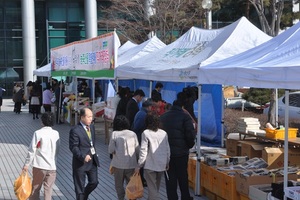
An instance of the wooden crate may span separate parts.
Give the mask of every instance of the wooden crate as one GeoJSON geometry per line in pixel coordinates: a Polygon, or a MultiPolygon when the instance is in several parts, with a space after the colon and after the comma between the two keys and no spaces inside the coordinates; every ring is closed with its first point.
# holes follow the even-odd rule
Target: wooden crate
{"type": "Polygon", "coordinates": [[[207,190],[212,191],[212,169],[211,167],[207,165],[202,162],[201,161],[200,168],[200,181],[201,187],[203,187],[207,190]]]}
{"type": "Polygon", "coordinates": [[[222,187],[222,186],[224,183],[223,177],[221,172],[212,167],[210,167],[211,185],[211,191],[215,194],[219,196],[222,196],[220,195],[220,191],[222,187]]]}
{"type": "Polygon", "coordinates": [[[206,197],[210,200],[226,200],[216,194],[210,191],[203,187],[200,188],[200,193],[201,195],[206,197]]]}
{"type": "Polygon", "coordinates": [[[190,157],[188,163],[188,173],[189,187],[191,187],[195,192],[196,178],[196,166],[197,160],[196,162],[196,157],[190,157]]]}
{"type": "Polygon", "coordinates": [[[238,196],[239,200],[250,200],[250,198],[244,194],[238,193],[238,196]]]}
{"type": "Polygon", "coordinates": [[[236,190],[236,185],[235,176],[230,176],[226,173],[221,172],[221,180],[223,180],[220,189],[220,193],[219,191],[218,195],[227,200],[238,200],[239,198],[239,196],[236,190]]]}

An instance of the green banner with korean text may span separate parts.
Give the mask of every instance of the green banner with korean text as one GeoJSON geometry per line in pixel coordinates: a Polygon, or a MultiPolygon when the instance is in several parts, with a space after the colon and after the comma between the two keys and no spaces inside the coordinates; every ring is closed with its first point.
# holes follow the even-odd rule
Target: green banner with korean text
{"type": "Polygon", "coordinates": [[[97,37],[80,41],[72,42],[72,43],[55,48],[51,49],[51,76],[73,76],[95,78],[103,78],[114,79],[114,70],[116,62],[117,49],[120,45],[119,39],[115,31],[107,34],[101,35],[97,37]]]}

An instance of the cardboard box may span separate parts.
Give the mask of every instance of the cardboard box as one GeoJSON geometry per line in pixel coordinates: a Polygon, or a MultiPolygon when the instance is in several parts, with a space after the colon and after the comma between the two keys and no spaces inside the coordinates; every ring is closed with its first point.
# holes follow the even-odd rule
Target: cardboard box
{"type": "MultiPolygon", "coordinates": [[[[253,185],[249,186],[249,198],[252,200],[264,200],[268,199],[268,195],[272,190],[271,184],[264,184],[260,185],[253,185]]],[[[278,200],[277,198],[273,197],[274,200],[278,200]]]]}
{"type": "MultiPolygon", "coordinates": [[[[271,169],[280,168],[284,166],[284,149],[282,148],[275,148],[267,147],[262,150],[262,158],[269,164],[268,169],[271,169]]],[[[290,147],[288,154],[288,165],[291,166],[297,165],[295,166],[300,166],[300,149],[291,149],[290,147]]]]}
{"type": "Polygon", "coordinates": [[[265,147],[269,147],[275,144],[273,143],[262,142],[251,140],[243,140],[245,141],[240,141],[241,147],[241,156],[248,156],[250,159],[256,157],[261,158],[262,156],[262,151],[264,148],[265,147]]]}
{"type": "Polygon", "coordinates": [[[239,145],[239,140],[233,139],[226,139],[226,151],[228,156],[240,156],[241,154],[241,147],[239,145]]]}
{"type": "MultiPolygon", "coordinates": [[[[285,176],[278,175],[277,174],[275,178],[271,176],[253,176],[245,177],[243,176],[239,173],[237,173],[235,177],[236,179],[236,191],[240,193],[248,196],[249,194],[249,186],[253,185],[266,184],[270,184],[275,181],[275,182],[282,181],[284,177],[285,176]]],[[[289,174],[288,179],[289,180],[297,180],[297,174],[289,174]]]]}

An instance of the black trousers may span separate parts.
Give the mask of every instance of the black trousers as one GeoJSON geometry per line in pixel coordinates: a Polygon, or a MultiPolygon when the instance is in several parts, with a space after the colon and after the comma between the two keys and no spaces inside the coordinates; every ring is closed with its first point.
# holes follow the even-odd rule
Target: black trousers
{"type": "Polygon", "coordinates": [[[167,193],[168,200],[178,200],[177,188],[178,184],[181,192],[181,200],[189,200],[193,199],[190,195],[189,191],[188,178],[187,168],[188,166],[188,161],[189,155],[184,155],[186,156],[176,157],[171,157],[170,160],[169,165],[169,169],[167,172],[169,177],[169,181],[165,175],[165,178],[167,193]]]}
{"type": "Polygon", "coordinates": [[[76,196],[76,200],[87,200],[90,193],[97,187],[98,183],[98,178],[97,167],[95,163],[94,162],[92,163],[88,163],[90,164],[88,168],[88,169],[82,167],[78,168],[74,168],[73,166],[73,177],[75,189],[76,196]],[[88,181],[87,185],[85,185],[86,175],[88,179],[88,181]]]}

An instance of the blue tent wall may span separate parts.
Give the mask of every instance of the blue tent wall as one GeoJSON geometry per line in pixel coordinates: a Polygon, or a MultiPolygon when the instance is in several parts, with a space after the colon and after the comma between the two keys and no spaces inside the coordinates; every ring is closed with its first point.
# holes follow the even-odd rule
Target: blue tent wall
{"type": "Polygon", "coordinates": [[[202,144],[210,146],[221,146],[222,134],[223,113],[223,109],[222,102],[223,104],[222,86],[220,85],[204,84],[203,86],[202,84],[202,89],[201,118],[202,122],[201,133],[201,138],[202,144]]]}
{"type": "MultiPolygon", "coordinates": [[[[222,85],[217,85],[205,84],[202,85],[201,120],[202,120],[201,127],[201,140],[203,145],[212,146],[221,146],[222,134],[223,107],[222,104],[223,100],[222,91],[222,85]]],[[[197,86],[193,83],[165,82],[161,81],[163,85],[162,93],[162,97],[165,101],[169,103],[173,103],[176,98],[177,93],[182,91],[182,89],[188,86],[197,86]]],[[[119,85],[124,87],[128,86],[133,91],[137,89],[142,89],[145,93],[146,97],[149,97],[149,91],[150,81],[146,80],[141,80],[137,79],[135,80],[119,80],[119,85]]],[[[195,115],[198,116],[198,100],[194,104],[195,115]]],[[[153,81],[152,89],[154,89],[155,85],[158,81],[153,81]]]]}

